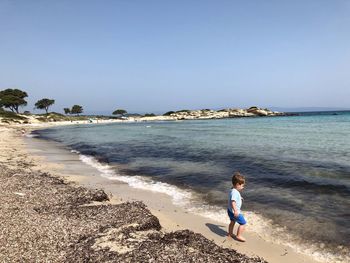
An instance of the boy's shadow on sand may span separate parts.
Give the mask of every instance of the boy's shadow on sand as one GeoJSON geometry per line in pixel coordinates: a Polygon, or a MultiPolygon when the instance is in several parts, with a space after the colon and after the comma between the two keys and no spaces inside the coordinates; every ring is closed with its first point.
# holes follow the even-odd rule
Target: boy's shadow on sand
{"type": "Polygon", "coordinates": [[[226,226],[217,225],[209,223],[204,224],[214,233],[222,237],[226,237],[227,235],[227,231],[222,229],[221,227],[225,227],[226,226]]]}

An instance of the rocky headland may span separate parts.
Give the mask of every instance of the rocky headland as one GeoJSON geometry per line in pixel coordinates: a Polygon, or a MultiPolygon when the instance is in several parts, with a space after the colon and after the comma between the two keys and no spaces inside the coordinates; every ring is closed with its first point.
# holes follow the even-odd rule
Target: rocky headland
{"type": "Polygon", "coordinates": [[[196,118],[210,119],[213,118],[225,118],[246,117],[250,117],[273,116],[281,116],[285,114],[283,113],[272,111],[268,109],[264,109],[255,107],[252,107],[248,109],[236,109],[230,108],[217,111],[208,109],[201,110],[185,111],[181,111],[174,113],[170,115],[178,118],[189,118],[190,116],[195,119],[196,118]]]}
{"type": "Polygon", "coordinates": [[[256,107],[251,107],[247,109],[243,109],[229,108],[216,111],[211,109],[195,110],[182,110],[174,112],[169,112],[162,116],[145,117],[141,117],[141,120],[183,120],[206,119],[219,119],[228,118],[251,117],[274,116],[283,116],[286,114],[284,113],[272,111],[268,109],[264,109],[256,107]]]}
{"type": "Polygon", "coordinates": [[[150,116],[146,115],[132,115],[115,117],[107,116],[93,116],[89,115],[77,116],[69,116],[58,113],[52,113],[36,115],[37,114],[17,114],[10,112],[0,112],[0,123],[7,124],[32,124],[36,125],[42,123],[59,123],[67,125],[81,123],[99,123],[122,122],[154,121],[166,121],[189,120],[221,119],[226,118],[255,117],[260,117],[283,116],[288,115],[288,114],[255,107],[251,107],[247,109],[228,108],[216,111],[216,110],[207,109],[197,110],[182,110],[174,112],[172,111],[166,113],[162,115],[154,115],[150,116]]]}

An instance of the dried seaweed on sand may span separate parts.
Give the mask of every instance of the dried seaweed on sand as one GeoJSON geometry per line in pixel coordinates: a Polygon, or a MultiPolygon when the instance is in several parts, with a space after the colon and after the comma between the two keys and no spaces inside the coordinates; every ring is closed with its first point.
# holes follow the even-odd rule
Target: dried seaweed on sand
{"type": "Polygon", "coordinates": [[[37,172],[26,169],[13,169],[0,164],[0,195],[1,199],[0,214],[1,231],[0,236],[0,262],[266,262],[259,258],[250,258],[235,251],[218,246],[201,235],[188,230],[184,230],[168,233],[162,232],[159,221],[147,208],[142,202],[136,202],[113,205],[107,203],[108,197],[104,191],[87,189],[83,187],[77,187],[47,173],[37,172]],[[86,205],[94,201],[101,202],[93,205],[86,205]]]}

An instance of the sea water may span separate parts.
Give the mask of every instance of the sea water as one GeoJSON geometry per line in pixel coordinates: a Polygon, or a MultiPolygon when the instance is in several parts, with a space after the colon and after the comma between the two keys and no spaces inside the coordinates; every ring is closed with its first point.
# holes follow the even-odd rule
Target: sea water
{"type": "Polygon", "coordinates": [[[349,112],[307,113],[296,116],[183,121],[120,123],[58,127],[36,132],[40,137],[61,142],[75,153],[80,155],[81,160],[99,169],[102,176],[127,182],[130,186],[165,193],[172,196],[174,203],[182,206],[192,212],[205,216],[226,224],[228,220],[225,210],[233,172],[239,171],[246,176],[246,186],[242,194],[244,200],[242,209],[249,223],[249,228],[267,240],[291,246],[297,251],[311,255],[315,258],[327,262],[346,262],[350,260],[349,252],[350,236],[350,111],[349,112]]]}

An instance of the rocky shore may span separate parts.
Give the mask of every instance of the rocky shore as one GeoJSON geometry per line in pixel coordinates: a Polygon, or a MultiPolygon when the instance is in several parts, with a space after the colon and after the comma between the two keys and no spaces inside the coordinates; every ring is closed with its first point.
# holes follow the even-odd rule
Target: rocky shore
{"type": "Polygon", "coordinates": [[[255,107],[251,107],[247,109],[235,109],[231,108],[219,110],[217,111],[209,109],[195,110],[182,110],[174,112],[172,111],[168,112],[163,115],[141,116],[143,115],[123,117],[97,116],[67,116],[56,113],[50,113],[46,115],[24,114],[12,114],[6,117],[0,115],[0,123],[9,124],[32,124],[37,125],[41,123],[63,123],[66,125],[82,123],[100,123],[123,122],[153,121],[166,121],[189,120],[196,120],[217,119],[230,118],[253,117],[260,117],[283,116],[288,115],[288,114],[255,107]]]}
{"type": "Polygon", "coordinates": [[[0,221],[1,225],[0,238],[0,262],[267,262],[260,258],[250,258],[231,249],[220,247],[200,234],[187,230],[181,230],[173,232],[167,232],[163,230],[157,217],[151,214],[147,207],[141,202],[129,202],[118,204],[112,204],[109,200],[109,196],[102,190],[92,190],[67,182],[62,179],[38,170],[34,161],[30,159],[27,155],[10,148],[1,148],[0,181],[0,221]]]}
{"type": "Polygon", "coordinates": [[[264,109],[256,107],[251,107],[247,109],[236,109],[232,108],[224,109],[217,111],[209,109],[197,110],[182,110],[174,112],[169,112],[162,116],[142,117],[139,119],[145,121],[150,120],[183,120],[206,119],[219,119],[228,118],[251,117],[276,116],[283,116],[286,114],[284,113],[272,111],[268,109],[264,109]]]}

